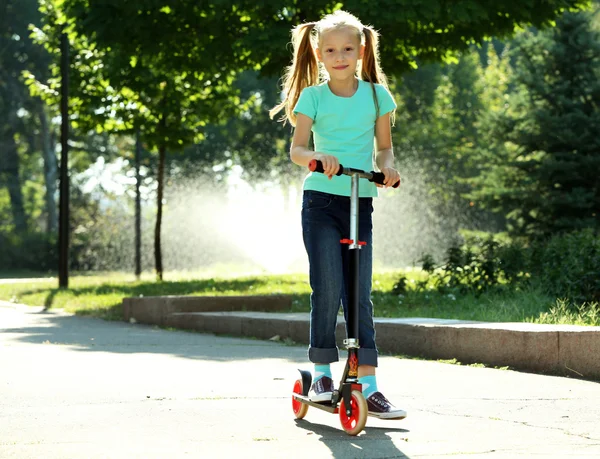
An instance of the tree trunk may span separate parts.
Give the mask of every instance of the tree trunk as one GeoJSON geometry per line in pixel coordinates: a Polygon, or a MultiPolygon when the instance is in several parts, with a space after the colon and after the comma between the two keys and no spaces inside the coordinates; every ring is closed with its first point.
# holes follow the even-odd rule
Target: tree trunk
{"type": "Polygon", "coordinates": [[[166,151],[166,147],[164,143],[159,148],[158,186],[157,193],[157,216],[155,230],[155,241],[154,245],[155,251],[155,260],[157,279],[161,281],[163,280],[163,269],[161,247],[161,237],[162,215],[163,187],[164,189],[164,174],[166,151]]]}
{"type": "Polygon", "coordinates": [[[53,138],[48,121],[45,105],[41,100],[38,106],[41,130],[41,144],[44,163],[44,174],[46,190],[45,198],[45,202],[47,217],[47,225],[46,229],[48,233],[53,233],[57,231],[58,227],[58,217],[56,197],[57,191],[58,167],[57,157],[55,152],[53,138]]]}
{"type": "Polygon", "coordinates": [[[61,148],[59,214],[59,239],[58,243],[59,251],[59,288],[64,289],[68,288],[69,280],[69,255],[70,233],[70,182],[68,161],[69,155],[69,147],[68,142],[70,130],[69,121],[69,52],[70,48],[67,34],[62,31],[60,45],[61,50],[60,65],[61,87],[60,109],[61,115],[61,148]]]}
{"type": "Polygon", "coordinates": [[[10,114],[8,118],[8,122],[2,130],[0,137],[0,171],[5,175],[5,183],[9,192],[13,222],[18,233],[22,233],[27,231],[27,220],[25,212],[21,183],[19,172],[20,168],[20,162],[17,147],[15,140],[15,130],[14,130],[16,114],[10,114]]]}
{"type": "Polygon", "coordinates": [[[140,192],[141,184],[140,166],[141,156],[141,136],[139,128],[136,133],[135,166],[135,175],[136,179],[135,190],[135,271],[136,279],[139,280],[141,275],[141,190],[140,192]]]}

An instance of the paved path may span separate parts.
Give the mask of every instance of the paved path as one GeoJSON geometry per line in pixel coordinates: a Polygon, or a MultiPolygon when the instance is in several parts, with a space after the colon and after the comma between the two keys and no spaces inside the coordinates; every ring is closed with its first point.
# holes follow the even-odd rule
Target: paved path
{"type": "MultiPolygon", "coordinates": [[[[600,457],[600,385],[592,382],[514,372],[387,357],[381,359],[379,385],[393,402],[407,409],[409,417],[402,421],[385,421],[369,418],[365,431],[355,439],[342,432],[336,416],[310,408],[304,421],[295,422],[291,409],[290,394],[297,367],[308,368],[305,348],[270,342],[222,337],[78,317],[5,304],[0,307],[0,458],[246,458],[348,458],[439,457],[600,457]]],[[[341,373],[340,365],[334,367],[334,376],[341,373]]]]}

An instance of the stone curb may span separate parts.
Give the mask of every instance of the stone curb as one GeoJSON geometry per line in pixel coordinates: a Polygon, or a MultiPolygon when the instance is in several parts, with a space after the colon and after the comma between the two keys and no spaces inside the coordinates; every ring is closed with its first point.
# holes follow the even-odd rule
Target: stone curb
{"type": "Polygon", "coordinates": [[[140,323],[152,324],[166,326],[169,315],[174,313],[224,311],[265,311],[269,312],[290,310],[292,305],[292,297],[288,295],[257,295],[255,296],[170,296],[148,297],[134,297],[124,298],[122,303],[124,319],[128,321],[133,318],[140,323]]]}
{"type": "MultiPolygon", "coordinates": [[[[480,363],[492,366],[512,368],[527,371],[596,380],[600,380],[600,327],[519,323],[493,323],[421,318],[401,319],[375,318],[378,348],[381,352],[436,359],[455,359],[465,364],[480,363]]],[[[282,295],[255,297],[165,297],[124,299],[124,320],[217,334],[266,339],[290,340],[307,345],[309,336],[309,313],[263,312],[289,310],[291,306],[290,296],[282,295]],[[246,312],[234,311],[242,305],[246,312]]],[[[340,315],[336,332],[339,348],[343,349],[342,342],[345,336],[344,318],[340,315]]]]}

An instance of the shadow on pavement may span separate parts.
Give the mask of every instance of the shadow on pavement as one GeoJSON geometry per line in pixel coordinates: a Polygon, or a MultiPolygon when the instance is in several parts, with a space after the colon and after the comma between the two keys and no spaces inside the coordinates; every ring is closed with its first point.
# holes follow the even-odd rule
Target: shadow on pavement
{"type": "Polygon", "coordinates": [[[292,362],[307,363],[307,358],[305,346],[284,346],[280,343],[236,337],[218,336],[190,331],[168,330],[149,325],[133,324],[60,314],[55,312],[42,310],[35,312],[26,312],[36,317],[34,324],[13,327],[0,325],[0,333],[15,334],[7,339],[26,343],[70,346],[77,351],[153,354],[166,354],[191,359],[201,360],[226,361],[262,358],[282,359],[292,362]]]}
{"type": "MultiPolygon", "coordinates": [[[[395,444],[389,433],[408,433],[409,430],[396,427],[369,427],[368,423],[371,418],[368,419],[367,425],[362,433],[355,437],[347,435],[341,428],[337,429],[329,426],[313,423],[304,419],[295,421],[298,427],[320,436],[319,441],[323,442],[330,450],[334,458],[344,458],[353,457],[357,458],[366,457],[389,458],[409,458],[395,444]]],[[[395,441],[400,441],[403,439],[399,436],[395,441]]]]}

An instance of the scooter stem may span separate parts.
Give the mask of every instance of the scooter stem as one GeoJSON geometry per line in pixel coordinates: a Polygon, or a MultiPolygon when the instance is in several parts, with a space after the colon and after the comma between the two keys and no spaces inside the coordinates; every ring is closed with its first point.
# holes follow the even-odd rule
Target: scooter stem
{"type": "Polygon", "coordinates": [[[351,186],[350,207],[351,205],[350,214],[350,239],[353,241],[348,248],[352,249],[360,249],[359,240],[359,221],[358,217],[359,209],[358,202],[359,204],[359,177],[356,173],[351,176],[351,186]]]}
{"type": "Polygon", "coordinates": [[[359,326],[359,255],[361,247],[359,243],[359,220],[358,216],[359,212],[359,178],[358,174],[352,174],[351,178],[350,215],[350,238],[352,242],[349,246],[349,264],[351,280],[350,284],[348,301],[349,309],[347,329],[348,335],[347,348],[358,348],[359,326]]]}

